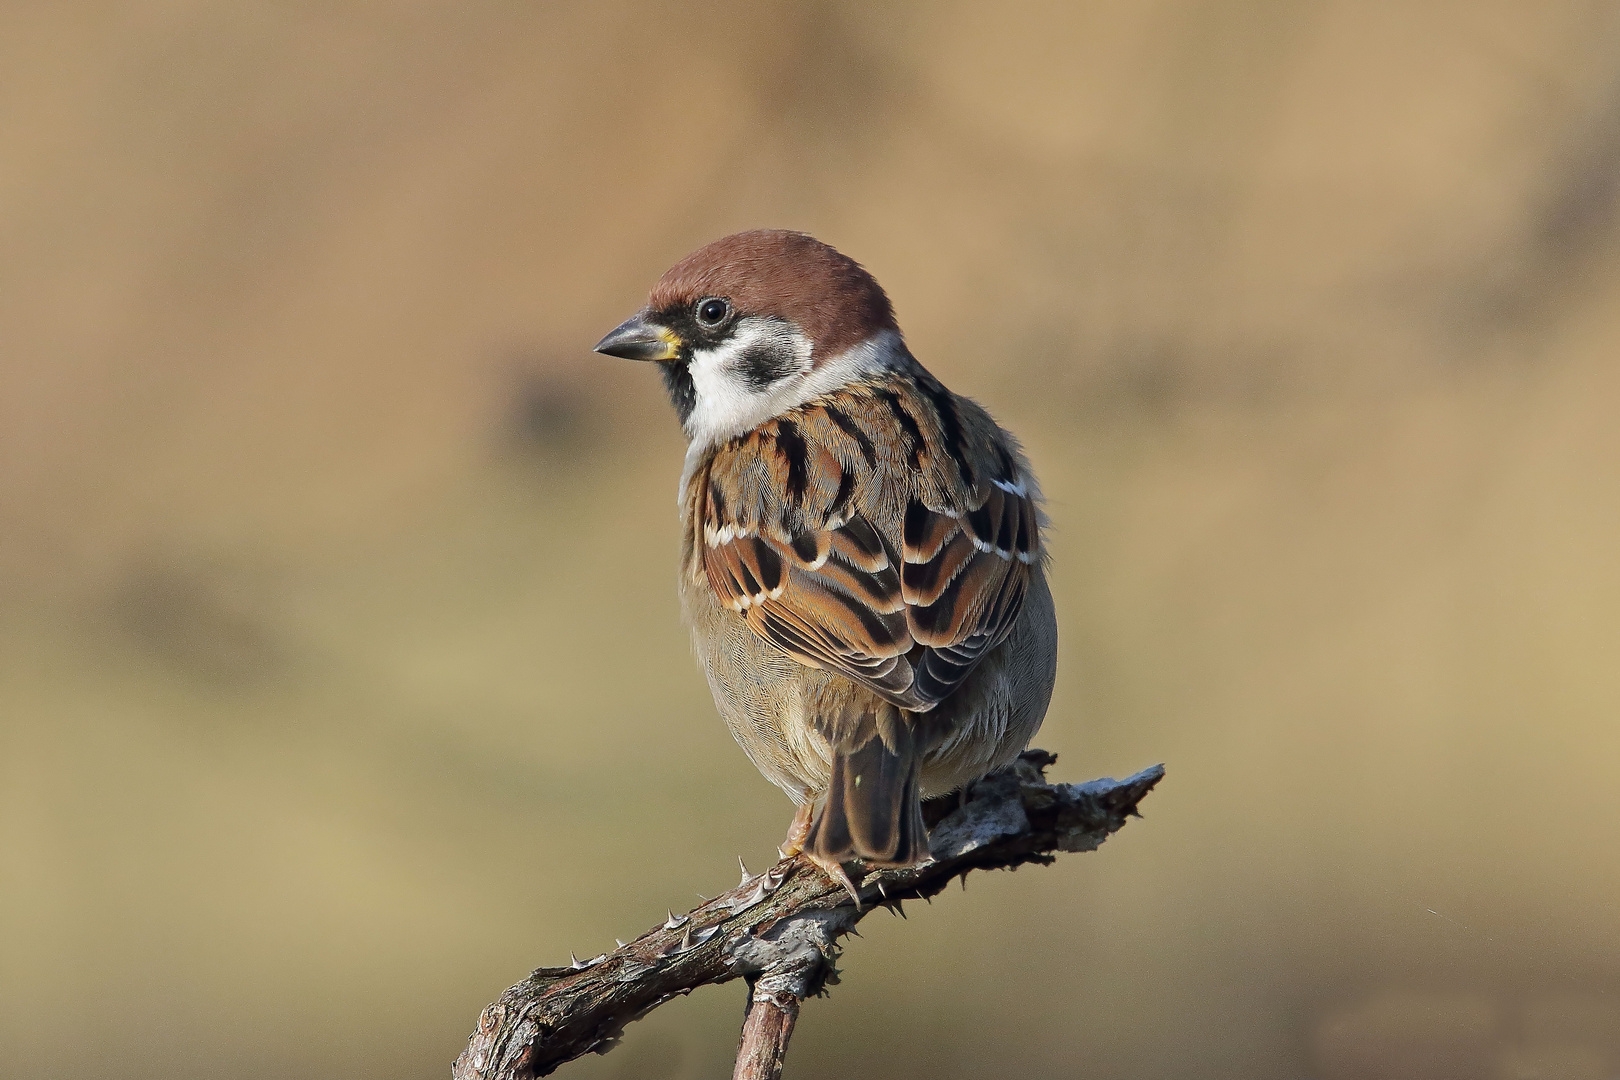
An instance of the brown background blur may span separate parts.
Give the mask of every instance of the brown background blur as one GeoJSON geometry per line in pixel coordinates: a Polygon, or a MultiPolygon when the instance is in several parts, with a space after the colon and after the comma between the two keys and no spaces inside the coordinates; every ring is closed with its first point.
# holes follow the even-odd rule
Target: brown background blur
{"type": "MultiPolygon", "coordinates": [[[[789,1075],[919,1077],[1612,1078],[1620,1063],[1620,4],[1581,2],[1156,2],[1013,4],[283,3],[0,4],[0,1075],[19,1077],[443,1077],[483,1004],[533,966],[598,952],[769,859],[791,810],[725,736],[680,629],[673,588],[680,437],[653,370],[589,353],[673,259],[744,226],[802,227],[858,257],[888,286],[917,355],[1023,437],[1049,494],[1063,655],[1055,702],[1040,737],[1070,781],[1168,763],[1146,815],[1096,854],[972,883],[902,923],[880,915],[846,954],[844,984],[805,1010],[789,1075]]],[[[564,1076],[676,1078],[726,1074],[744,997],[737,984],[673,1003],[564,1076]]]]}

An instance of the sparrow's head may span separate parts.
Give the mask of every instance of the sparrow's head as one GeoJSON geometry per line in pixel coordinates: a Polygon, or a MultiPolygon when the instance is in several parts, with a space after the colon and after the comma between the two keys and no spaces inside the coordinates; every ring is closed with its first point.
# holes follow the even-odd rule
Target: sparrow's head
{"type": "Polygon", "coordinates": [[[734,234],[701,248],[672,267],[653,288],[647,306],[597,343],[596,352],[632,359],[658,361],[687,436],[695,443],[712,444],[751,429],[773,417],[868,374],[913,363],[903,344],[888,298],[875,280],[858,263],[808,235],[790,231],[762,230],[734,234]]]}

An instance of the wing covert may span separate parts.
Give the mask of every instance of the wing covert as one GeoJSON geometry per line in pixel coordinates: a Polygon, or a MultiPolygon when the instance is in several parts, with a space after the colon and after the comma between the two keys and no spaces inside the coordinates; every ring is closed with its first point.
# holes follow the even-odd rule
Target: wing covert
{"type": "MultiPolygon", "coordinates": [[[[738,459],[715,463],[693,480],[705,486],[697,501],[704,573],[716,597],[743,617],[754,632],[808,666],[832,670],[863,684],[903,709],[930,710],[958,688],[983,657],[1012,631],[1040,557],[1039,516],[1033,497],[1005,447],[986,457],[997,464],[975,483],[962,454],[922,455],[922,470],[880,470],[871,447],[907,444],[905,439],[887,439],[870,412],[837,395],[829,405],[809,407],[792,421],[792,439],[771,438],[770,424],[733,451],[738,459]],[[777,473],[793,477],[800,499],[771,499],[786,486],[770,482],[777,473]],[[934,464],[932,489],[915,481],[934,464]]],[[[924,445],[945,426],[925,413],[907,427],[922,432],[924,445]]]]}

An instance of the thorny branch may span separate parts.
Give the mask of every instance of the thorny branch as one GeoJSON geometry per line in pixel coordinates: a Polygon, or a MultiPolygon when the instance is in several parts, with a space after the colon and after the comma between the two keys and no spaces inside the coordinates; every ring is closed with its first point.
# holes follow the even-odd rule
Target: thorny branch
{"type": "Polygon", "coordinates": [[[704,985],[745,977],[751,983],[753,1003],[738,1064],[738,1076],[779,1076],[781,1056],[800,1002],[836,980],[837,940],[878,905],[900,910],[904,900],[931,897],[972,870],[1053,863],[1057,851],[1092,851],[1136,813],[1137,804],[1164,775],[1159,765],[1120,781],[1104,779],[1082,784],[1047,784],[1043,773],[1056,757],[1033,749],[1009,766],[978,781],[960,795],[927,804],[932,860],[918,867],[869,873],[859,884],[863,905],[857,909],[845,889],[800,860],[783,860],[762,875],[745,874],[738,887],[656,927],[615,951],[567,966],[537,969],[483,1010],[468,1046],[452,1067],[454,1080],[521,1080],[550,1074],[561,1064],[590,1052],[605,1053],[617,1042],[625,1026],[669,1000],[704,985]],[[758,1060],[746,1071],[750,1037],[760,1044],[758,1060]]]}

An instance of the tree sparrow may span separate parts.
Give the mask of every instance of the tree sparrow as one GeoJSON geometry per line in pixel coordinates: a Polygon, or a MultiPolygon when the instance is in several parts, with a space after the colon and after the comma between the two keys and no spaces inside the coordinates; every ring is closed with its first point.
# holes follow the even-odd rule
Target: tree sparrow
{"type": "Polygon", "coordinates": [[[912,866],[930,857],[920,799],[954,790],[1015,758],[1038,729],[1049,703],[1056,667],[1056,622],[1045,574],[1038,487],[1018,443],[977,404],[950,392],[910,354],[882,288],[859,264],[805,233],[753,230],[717,240],[680,261],[654,286],[647,306],[597,343],[600,354],[658,362],[689,443],[679,490],[684,536],[679,585],[683,611],[720,713],[747,755],[798,807],[782,853],[803,853],[854,892],[842,864],[857,859],[870,866],[912,866]]]}

